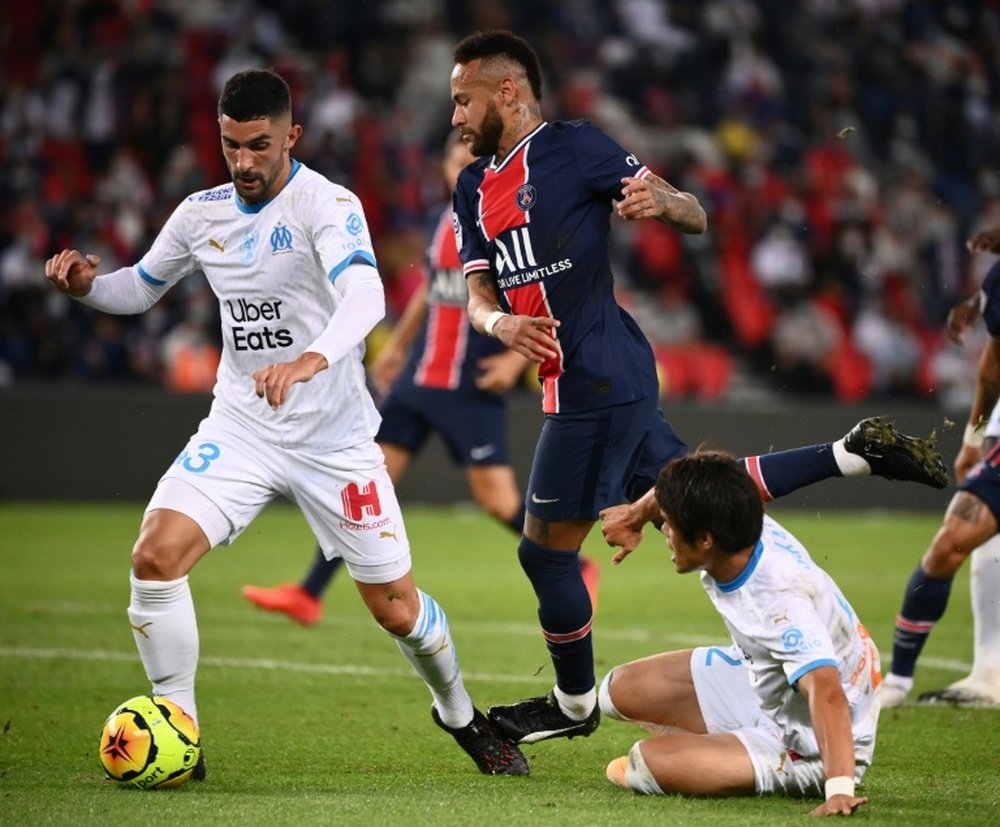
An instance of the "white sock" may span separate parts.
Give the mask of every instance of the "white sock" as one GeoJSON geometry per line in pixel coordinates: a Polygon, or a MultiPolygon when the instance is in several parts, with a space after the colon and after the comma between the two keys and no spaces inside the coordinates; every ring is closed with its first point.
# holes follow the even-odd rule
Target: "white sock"
{"type": "Polygon", "coordinates": [[[976,682],[1000,689],[1000,536],[995,536],[972,552],[970,563],[970,587],[974,625],[974,647],[973,666],[970,678],[976,682]]]}
{"type": "Polygon", "coordinates": [[[154,581],[138,580],[134,574],[130,574],[131,595],[128,615],[142,662],[154,694],[168,698],[176,703],[198,723],[194,689],[195,676],[199,654],[199,639],[195,613],[187,576],[171,581],[154,581]]]}
{"type": "Polygon", "coordinates": [[[406,637],[393,636],[403,654],[431,691],[435,707],[442,722],[450,728],[460,728],[469,724],[473,717],[473,705],[470,697],[464,686],[458,661],[445,613],[432,597],[418,590],[421,609],[413,629],[406,637]]]}
{"type": "Polygon", "coordinates": [[[597,703],[597,692],[595,688],[581,695],[571,695],[563,691],[556,685],[553,691],[561,709],[569,718],[575,721],[584,720],[592,713],[597,703]]]}
{"type": "Polygon", "coordinates": [[[636,742],[628,753],[628,763],[626,771],[626,782],[629,788],[637,793],[649,795],[663,795],[664,792],[652,774],[642,755],[640,746],[641,742],[636,742]]]}
{"type": "Polygon", "coordinates": [[[884,684],[897,687],[903,690],[905,693],[909,693],[913,686],[914,678],[902,676],[890,672],[885,675],[883,682],[884,684]]]}
{"type": "Polygon", "coordinates": [[[844,477],[861,476],[871,475],[871,469],[867,461],[861,456],[847,450],[844,443],[846,439],[842,438],[832,442],[832,449],[835,461],[844,477]]]}

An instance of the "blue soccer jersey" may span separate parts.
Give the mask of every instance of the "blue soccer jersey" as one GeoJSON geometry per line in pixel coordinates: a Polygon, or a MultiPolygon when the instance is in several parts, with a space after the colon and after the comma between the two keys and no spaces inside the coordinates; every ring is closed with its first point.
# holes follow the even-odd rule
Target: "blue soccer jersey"
{"type": "Polygon", "coordinates": [[[992,338],[1000,338],[1000,261],[991,266],[984,279],[981,289],[980,307],[987,330],[992,338]]]}
{"type": "Polygon", "coordinates": [[[609,256],[610,216],[614,200],[620,197],[623,177],[645,177],[650,171],[602,131],[584,121],[543,123],[523,139],[499,165],[491,158],[480,158],[461,172],[454,195],[455,229],[465,277],[477,271],[489,270],[497,285],[503,307],[517,314],[558,319],[562,326],[552,329],[559,355],[538,366],[543,388],[543,410],[547,413],[581,412],[657,396],[658,386],[652,348],[633,319],[615,302],[609,256]]]}
{"type": "MultiPolygon", "coordinates": [[[[987,450],[979,462],[970,469],[966,477],[959,485],[959,489],[974,494],[986,503],[996,519],[1000,522],[1000,443],[987,450]]],[[[980,294],[980,309],[988,332],[993,339],[1000,338],[1000,261],[991,266],[984,279],[980,294]]],[[[995,410],[985,434],[992,437],[992,425],[996,415],[995,410]]]]}

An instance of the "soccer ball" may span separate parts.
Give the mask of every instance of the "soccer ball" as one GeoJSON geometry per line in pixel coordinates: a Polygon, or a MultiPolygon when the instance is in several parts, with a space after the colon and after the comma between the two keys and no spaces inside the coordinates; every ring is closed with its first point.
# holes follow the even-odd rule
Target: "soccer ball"
{"type": "Polygon", "coordinates": [[[179,786],[189,778],[201,754],[199,729],[191,717],[172,701],[159,696],[143,695],[129,699],[116,708],[106,720],[100,736],[99,757],[109,779],[145,790],[179,786]]]}

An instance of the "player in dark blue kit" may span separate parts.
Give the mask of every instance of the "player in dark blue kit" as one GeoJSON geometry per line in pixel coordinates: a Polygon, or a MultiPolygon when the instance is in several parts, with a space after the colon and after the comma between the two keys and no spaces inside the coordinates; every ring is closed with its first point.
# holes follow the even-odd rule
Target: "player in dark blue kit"
{"type": "MultiPolygon", "coordinates": [[[[454,197],[458,245],[469,287],[469,316],[474,327],[538,363],[546,419],[537,445],[527,492],[527,515],[518,554],[539,601],[539,619],[556,673],[556,685],[549,695],[491,709],[490,717],[519,743],[589,734],[599,723],[591,633],[593,611],[576,562],[581,544],[603,509],[645,495],[636,511],[609,513],[613,526],[632,532],[653,497],[649,492],[661,467],[687,450],[657,408],[658,388],[652,348],[632,318],[614,300],[608,245],[612,208],[624,219],[656,218],[685,233],[702,233],[708,221],[695,196],[676,190],[600,130],[583,121],[545,123],[540,113],[541,78],[537,56],[523,39],[503,31],[474,33],[456,45],[451,80],[454,118],[477,161],[461,172],[454,197]]],[[[876,473],[944,486],[948,474],[926,441],[905,438],[875,420],[864,420],[844,441],[751,459],[747,466],[768,498],[834,475],[876,473]]]]}
{"type": "MultiPolygon", "coordinates": [[[[984,432],[1000,397],[1000,262],[990,268],[979,292],[951,310],[948,319],[949,336],[960,342],[962,333],[982,318],[990,336],[980,357],[976,393],[955,467],[959,487],[948,506],[941,526],[909,580],[896,621],[891,666],[880,688],[883,707],[895,707],[904,704],[912,687],[916,663],[934,625],[945,613],[954,577],[964,562],[976,549],[997,534],[1000,523],[1000,441],[984,445],[984,432]]],[[[1000,707],[1000,636],[994,620],[996,595],[985,583],[996,583],[995,560],[983,561],[980,583],[973,583],[973,614],[976,642],[973,674],[943,690],[922,694],[917,701],[975,707],[1000,707]]],[[[1000,234],[996,235],[991,251],[1000,253],[1000,234]]]]}
{"type": "MultiPolygon", "coordinates": [[[[373,382],[383,401],[379,408],[382,420],[376,440],[383,452],[389,476],[395,485],[402,479],[411,461],[434,430],[442,436],[454,465],[464,468],[473,498],[485,511],[519,535],[524,524],[524,501],[509,460],[504,393],[516,383],[530,362],[502,344],[471,329],[467,314],[468,295],[453,231],[452,210],[441,212],[431,229],[427,260],[428,279],[417,289],[369,371],[373,382]]],[[[328,558],[317,547],[314,561],[300,584],[288,583],[272,587],[244,586],[243,596],[262,609],[282,612],[306,626],[318,622],[322,612],[321,598],[343,560],[339,557],[328,558]]],[[[457,129],[449,137],[444,148],[443,173],[450,193],[462,168],[474,160],[457,129]]],[[[590,596],[595,599],[599,570],[595,561],[581,561],[590,596]]]]}

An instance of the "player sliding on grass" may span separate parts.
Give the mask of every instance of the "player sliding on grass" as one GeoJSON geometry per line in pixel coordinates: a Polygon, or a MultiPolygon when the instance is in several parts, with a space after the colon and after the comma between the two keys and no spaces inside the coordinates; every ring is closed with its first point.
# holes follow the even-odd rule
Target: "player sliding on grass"
{"type": "Polygon", "coordinates": [[[409,543],[395,494],[374,436],[380,419],[366,387],[362,358],[365,336],[384,315],[384,294],[361,204],[353,193],[290,158],[302,129],[293,123],[288,85],[274,72],[252,70],[229,78],[217,104],[222,148],[233,182],[191,195],[175,210],[140,263],[96,278],[98,258],[67,249],[47,261],[45,274],[58,289],[99,310],[130,314],[145,311],[186,274],[202,270],[220,302],[225,346],[210,413],[160,481],[147,507],[133,552],[129,619],[153,692],[173,700],[197,720],[194,683],[200,642],[187,574],[212,547],[233,541],[268,503],[282,494],[298,504],[323,547],[342,556],[366,605],[431,691],[433,721],[450,733],[484,773],[526,775],[529,767],[516,746],[476,710],[464,686],[445,614],[438,604],[413,584],[409,543]]]}
{"type": "Polygon", "coordinates": [[[608,765],[607,776],[613,783],[639,793],[723,796],[778,794],[826,798],[810,815],[849,815],[869,798],[856,796],[855,786],[872,762],[879,711],[879,658],[877,648],[833,580],[815,564],[799,541],[764,513],[759,491],[740,463],[723,453],[706,452],[673,461],[660,474],[654,493],[677,572],[701,571],[702,584],[729,630],[732,644],[663,653],[613,668],[600,686],[600,707],[608,717],[641,724],[654,734],[608,765]]]}
{"type": "MultiPolygon", "coordinates": [[[[540,114],[541,74],[537,55],[523,39],[506,31],[471,34],[455,47],[451,83],[453,118],[478,161],[461,172],[454,197],[459,252],[469,287],[469,315],[473,326],[539,364],[545,416],[527,490],[527,516],[517,555],[538,599],[538,617],[555,672],[555,686],[550,694],[489,710],[489,717],[518,742],[591,734],[599,722],[591,631],[594,613],[577,563],[580,546],[603,510],[648,492],[664,464],[687,450],[657,407],[658,385],[652,349],[634,321],[615,301],[608,243],[612,206],[625,221],[652,217],[688,234],[706,230],[706,215],[695,197],[670,186],[599,129],[583,121],[546,123],[540,114]]],[[[842,475],[875,474],[945,486],[947,471],[927,441],[901,436],[878,420],[865,420],[841,441],[747,460],[748,466],[766,498],[777,497],[815,481],[842,475]]],[[[635,535],[656,513],[646,514],[651,495],[634,507],[607,513],[606,529],[634,545],[635,535]]]]}

